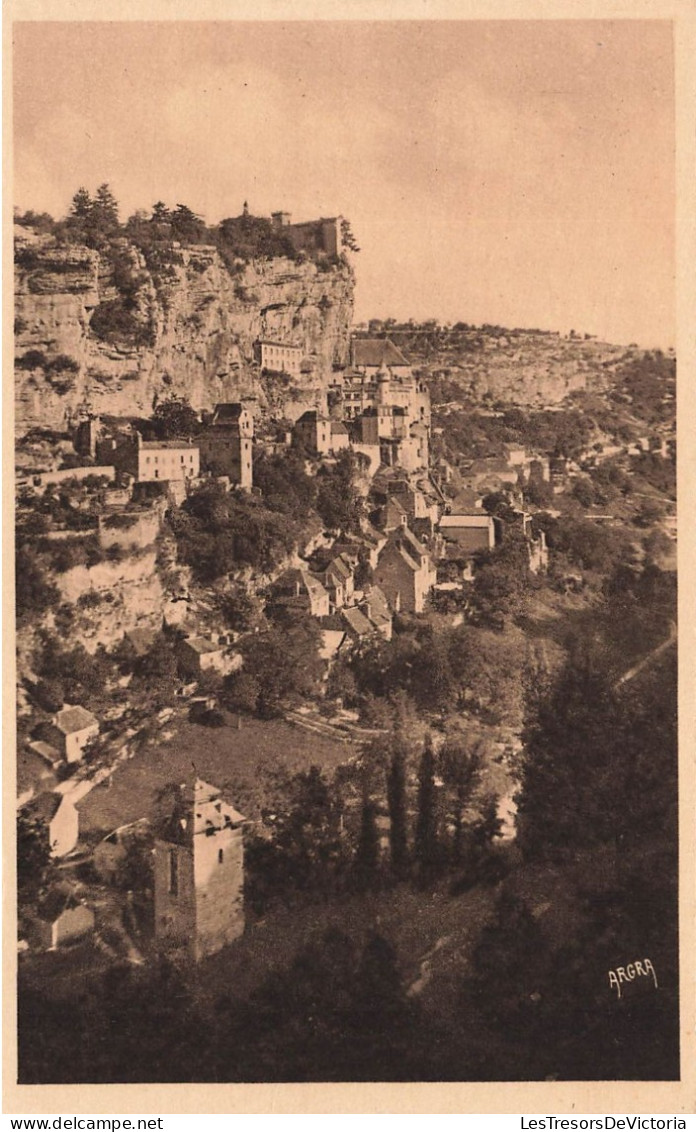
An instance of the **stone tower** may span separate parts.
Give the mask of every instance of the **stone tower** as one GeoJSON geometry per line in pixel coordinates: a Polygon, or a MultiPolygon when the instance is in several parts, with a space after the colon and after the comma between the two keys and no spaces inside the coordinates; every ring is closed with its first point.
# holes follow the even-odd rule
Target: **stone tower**
{"type": "Polygon", "coordinates": [[[246,819],[222,799],[217,788],[198,778],[181,786],[172,812],[161,828],[154,849],[154,892],[155,936],[168,949],[190,955],[195,961],[216,952],[244,932],[243,883],[244,876],[242,830],[246,819]]]}
{"type": "Polygon", "coordinates": [[[251,490],[253,479],[253,444],[254,426],[252,414],[246,406],[238,403],[221,403],[216,406],[208,429],[198,440],[203,464],[210,470],[214,470],[219,474],[228,475],[233,483],[247,490],[251,490]]]}

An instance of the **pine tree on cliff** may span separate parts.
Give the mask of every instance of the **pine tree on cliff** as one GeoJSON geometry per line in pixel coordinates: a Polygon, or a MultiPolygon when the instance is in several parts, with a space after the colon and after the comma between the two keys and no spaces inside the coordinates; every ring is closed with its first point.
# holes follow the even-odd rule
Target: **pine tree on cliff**
{"type": "Polygon", "coordinates": [[[438,863],[438,849],[435,789],[435,760],[431,737],[427,734],[420,763],[418,775],[418,808],[415,835],[415,855],[420,878],[425,882],[432,878],[438,863]]]}
{"type": "Polygon", "coordinates": [[[83,223],[89,220],[92,210],[93,204],[91,196],[86,188],[80,187],[74,195],[72,199],[69,218],[83,223]]]}
{"type": "Polygon", "coordinates": [[[103,182],[97,189],[91,212],[90,219],[91,226],[98,235],[108,235],[114,233],[119,227],[118,204],[108,184],[103,182]]]}
{"type": "Polygon", "coordinates": [[[403,746],[397,735],[387,776],[387,795],[390,823],[390,854],[392,870],[397,878],[404,877],[408,868],[407,818],[406,813],[406,780],[405,757],[403,746]]]}

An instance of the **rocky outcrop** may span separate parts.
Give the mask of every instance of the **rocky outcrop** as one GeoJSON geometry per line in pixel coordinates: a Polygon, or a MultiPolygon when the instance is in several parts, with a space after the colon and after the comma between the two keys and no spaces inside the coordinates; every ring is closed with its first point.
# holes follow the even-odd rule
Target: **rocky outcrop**
{"type": "Polygon", "coordinates": [[[348,263],[327,264],[278,258],[226,265],[214,245],[170,249],[165,265],[147,261],[140,250],[124,238],[103,254],[79,245],[58,245],[54,238],[17,227],[15,285],[16,424],[19,435],[31,427],[64,428],[81,410],[116,415],[149,415],[157,401],[172,395],[185,396],[197,410],[210,408],[217,402],[255,395],[262,409],[273,398],[275,411],[286,401],[305,405],[319,402],[331,378],[332,366],[346,362],[353,305],[354,275],[348,263]],[[253,344],[261,337],[268,336],[303,346],[302,372],[292,379],[268,380],[259,371],[253,344]]]}
{"type": "Polygon", "coordinates": [[[444,398],[453,400],[460,396],[476,403],[499,400],[523,406],[558,405],[575,392],[603,393],[613,382],[616,370],[632,355],[632,348],[614,345],[590,337],[571,334],[567,336],[539,330],[504,330],[496,327],[467,328],[430,327],[425,324],[407,329],[388,329],[391,339],[405,351],[425,378],[444,378],[452,387],[444,398]]]}

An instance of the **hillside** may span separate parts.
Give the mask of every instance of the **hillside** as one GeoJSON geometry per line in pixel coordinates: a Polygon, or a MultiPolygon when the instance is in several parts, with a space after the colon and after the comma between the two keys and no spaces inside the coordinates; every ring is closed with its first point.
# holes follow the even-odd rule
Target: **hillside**
{"type": "Polygon", "coordinates": [[[407,355],[429,381],[434,403],[461,400],[482,403],[501,401],[525,407],[555,406],[581,393],[604,394],[615,386],[626,368],[647,355],[636,346],[623,347],[571,332],[568,336],[535,329],[508,329],[492,325],[472,326],[462,322],[449,326],[431,322],[415,323],[378,322],[373,320],[364,334],[387,334],[407,355]]]}

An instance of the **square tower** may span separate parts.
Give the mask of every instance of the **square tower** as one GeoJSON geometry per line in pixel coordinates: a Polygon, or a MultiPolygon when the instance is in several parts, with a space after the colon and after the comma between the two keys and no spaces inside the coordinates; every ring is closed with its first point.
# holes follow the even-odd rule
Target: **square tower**
{"type": "Polygon", "coordinates": [[[197,778],[193,784],[188,783],[181,785],[172,813],[161,829],[154,849],[154,890],[155,936],[169,949],[189,954],[196,961],[217,951],[244,932],[243,890],[244,874],[242,828],[247,820],[221,798],[219,789],[197,778]]]}

